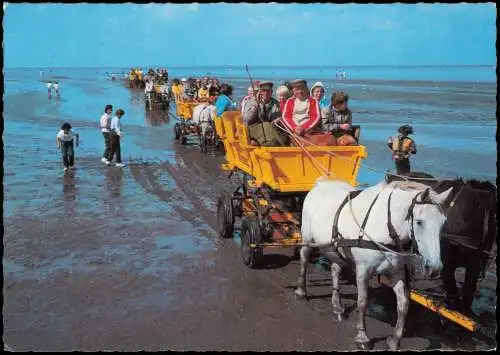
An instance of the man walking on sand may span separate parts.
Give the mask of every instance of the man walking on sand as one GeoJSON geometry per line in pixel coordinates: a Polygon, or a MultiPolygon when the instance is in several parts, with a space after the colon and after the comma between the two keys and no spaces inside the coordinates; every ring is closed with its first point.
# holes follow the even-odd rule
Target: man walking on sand
{"type": "Polygon", "coordinates": [[[113,160],[113,157],[116,153],[116,162],[115,167],[125,167],[121,160],[121,151],[120,142],[122,135],[120,123],[121,119],[125,113],[123,109],[117,109],[114,116],[111,121],[110,128],[110,150],[106,164],[109,166],[113,160]]]}
{"type": "Polygon", "coordinates": [[[105,148],[101,161],[106,164],[109,163],[107,159],[110,151],[110,139],[111,119],[112,121],[111,113],[112,115],[113,106],[108,104],[105,108],[104,112],[100,119],[100,127],[104,138],[105,148]]]}

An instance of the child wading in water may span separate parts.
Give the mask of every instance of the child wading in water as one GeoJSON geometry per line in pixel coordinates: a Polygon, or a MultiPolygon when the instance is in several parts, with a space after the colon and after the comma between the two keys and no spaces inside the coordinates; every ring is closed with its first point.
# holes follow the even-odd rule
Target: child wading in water
{"type": "Polygon", "coordinates": [[[57,148],[61,149],[62,158],[64,166],[64,171],[75,168],[74,163],[74,144],[78,147],[79,143],[79,134],[71,132],[71,125],[66,122],[62,124],[61,129],[57,135],[56,139],[57,143],[57,148]]]}
{"type": "Polygon", "coordinates": [[[413,134],[413,128],[408,125],[402,125],[398,130],[399,135],[396,137],[389,137],[387,144],[392,153],[393,158],[396,166],[397,174],[409,174],[411,169],[410,168],[410,163],[409,158],[410,154],[416,154],[416,146],[414,140],[407,135],[413,134]]]}

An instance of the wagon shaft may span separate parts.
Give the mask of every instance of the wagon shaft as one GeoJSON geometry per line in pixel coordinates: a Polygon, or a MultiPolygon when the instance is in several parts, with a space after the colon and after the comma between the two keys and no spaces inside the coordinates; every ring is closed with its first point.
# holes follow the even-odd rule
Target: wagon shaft
{"type": "MultiPolygon", "coordinates": [[[[473,332],[479,330],[479,325],[475,321],[468,317],[456,311],[448,309],[442,304],[438,304],[437,302],[430,299],[424,295],[415,290],[410,290],[410,299],[414,301],[445,318],[452,321],[468,330],[473,332]]],[[[388,279],[383,275],[378,277],[378,282],[386,286],[391,287],[388,279]]]]}

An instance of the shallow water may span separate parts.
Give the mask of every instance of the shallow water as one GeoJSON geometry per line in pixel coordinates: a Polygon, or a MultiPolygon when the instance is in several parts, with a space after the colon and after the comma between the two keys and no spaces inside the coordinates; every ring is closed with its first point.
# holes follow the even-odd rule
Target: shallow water
{"type": "MultiPolygon", "coordinates": [[[[37,69],[5,71],[4,118],[4,227],[4,275],[7,285],[17,291],[9,299],[10,332],[14,324],[24,327],[18,338],[23,339],[35,329],[44,329],[44,313],[49,319],[50,329],[71,334],[73,309],[85,309],[78,319],[105,314],[112,321],[125,321],[137,311],[146,307],[163,311],[176,299],[175,313],[183,295],[195,302],[199,292],[197,278],[188,296],[184,291],[184,278],[196,278],[187,271],[191,267],[208,270],[217,264],[217,255],[222,252],[211,237],[217,196],[214,185],[227,185],[226,177],[211,175],[211,169],[224,159],[200,155],[196,146],[174,147],[172,129],[175,122],[170,115],[145,114],[141,92],[128,90],[121,81],[106,80],[105,73],[109,69],[54,69],[45,73],[46,79],[60,77],[61,99],[49,99],[37,69]],[[104,167],[99,161],[103,144],[98,122],[102,110],[107,103],[124,109],[122,155],[128,166],[122,170],[104,167]],[[59,152],[55,146],[55,136],[62,121],[69,121],[80,135],[81,145],[76,150],[77,171],[64,176],[59,152]],[[81,306],[81,295],[73,288],[100,301],[109,309],[81,306]],[[43,309],[38,317],[15,302],[35,303],[34,309],[43,309]],[[36,300],[28,290],[48,287],[36,300]],[[51,299],[51,292],[65,297],[51,299]]],[[[411,161],[414,169],[442,177],[461,177],[496,180],[496,149],[495,134],[496,84],[485,79],[483,68],[472,82],[448,81],[415,81],[416,70],[366,71],[357,79],[344,81],[324,80],[329,94],[335,88],[349,91],[355,123],[362,125],[361,139],[368,149],[366,166],[377,170],[361,169],[358,180],[363,184],[372,184],[383,178],[383,172],[394,167],[384,141],[402,124],[410,122],[415,127],[418,153],[411,161]]],[[[255,73],[256,78],[305,76],[313,78],[331,76],[332,72],[307,69],[297,71],[268,68],[255,73]]],[[[220,73],[232,78],[227,80],[235,86],[235,97],[243,97],[249,82],[240,71],[219,68],[220,73]]],[[[230,277],[239,259],[233,258],[222,264],[223,272],[214,276],[220,283],[230,277]]],[[[475,300],[475,309],[484,310],[494,295],[488,290],[475,300]]],[[[216,299],[232,295],[209,285],[202,290],[216,299]]],[[[169,76],[188,76],[190,69],[172,69],[169,76]]],[[[433,69],[420,75],[440,78],[433,69]]],[[[247,284],[240,292],[255,292],[247,284]]],[[[44,344],[44,336],[38,335],[40,343],[44,344]]],[[[234,242],[240,243],[237,230],[234,242]]],[[[371,310],[377,315],[376,302],[371,310]]]]}

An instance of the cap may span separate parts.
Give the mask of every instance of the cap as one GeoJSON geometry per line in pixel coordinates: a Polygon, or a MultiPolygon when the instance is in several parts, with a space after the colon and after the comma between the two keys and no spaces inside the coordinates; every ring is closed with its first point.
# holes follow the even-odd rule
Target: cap
{"type": "Polygon", "coordinates": [[[292,87],[296,87],[305,86],[303,87],[307,86],[307,81],[303,79],[297,79],[292,81],[290,82],[292,83],[290,83],[292,87]]]}
{"type": "Polygon", "coordinates": [[[260,89],[267,90],[272,90],[273,86],[273,82],[269,81],[261,81],[259,85],[260,89]]]}

